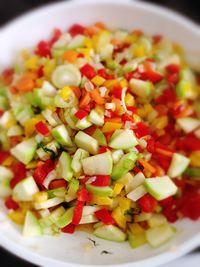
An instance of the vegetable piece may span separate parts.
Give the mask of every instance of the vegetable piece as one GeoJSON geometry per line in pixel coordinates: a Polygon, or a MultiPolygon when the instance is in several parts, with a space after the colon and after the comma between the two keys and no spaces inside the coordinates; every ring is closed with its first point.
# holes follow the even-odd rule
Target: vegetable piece
{"type": "Polygon", "coordinates": [[[75,142],[77,146],[81,148],[86,150],[87,151],[92,154],[97,154],[98,152],[98,144],[96,140],[96,139],[93,138],[89,135],[81,131],[80,131],[76,134],[75,138],[75,142]]]}
{"type": "Polygon", "coordinates": [[[105,122],[104,126],[102,128],[102,132],[105,133],[109,133],[121,128],[122,127],[122,123],[114,122],[105,122]]]}
{"type": "Polygon", "coordinates": [[[71,167],[71,163],[72,161],[71,157],[68,153],[63,151],[61,154],[60,159],[59,157],[58,163],[56,169],[58,176],[58,177],[63,178],[68,181],[70,181],[72,179],[73,175],[73,171],[71,167]]]}
{"type": "Polygon", "coordinates": [[[140,222],[147,221],[152,217],[152,213],[141,213],[137,215],[134,215],[134,222],[140,222]]]}
{"type": "Polygon", "coordinates": [[[21,162],[25,164],[27,164],[33,159],[37,146],[37,144],[34,138],[30,138],[32,139],[28,139],[24,141],[23,141],[15,146],[15,147],[10,150],[12,155],[18,159],[21,162]]]}
{"type": "Polygon", "coordinates": [[[8,209],[16,210],[20,207],[19,206],[17,202],[13,200],[11,196],[7,197],[5,201],[5,205],[7,208],[8,209]]]}
{"type": "Polygon", "coordinates": [[[3,166],[0,166],[0,174],[1,172],[0,179],[0,197],[5,198],[11,195],[11,193],[10,182],[13,177],[13,172],[9,169],[3,166]]]}
{"type": "Polygon", "coordinates": [[[189,133],[195,130],[196,128],[200,126],[200,120],[198,119],[186,117],[184,118],[180,118],[176,120],[176,122],[179,126],[185,133],[189,133]]]}
{"type": "Polygon", "coordinates": [[[77,195],[76,194],[79,188],[79,181],[76,179],[72,178],[69,184],[68,191],[67,193],[71,196],[77,195]]]}
{"type": "Polygon", "coordinates": [[[176,153],[174,153],[168,170],[167,175],[172,178],[179,176],[186,170],[190,162],[190,159],[180,154],[176,153]]]}
{"type": "Polygon", "coordinates": [[[68,146],[69,147],[73,146],[73,144],[68,131],[66,127],[65,127],[64,124],[60,125],[53,129],[51,132],[54,137],[57,141],[59,143],[64,146],[68,146]]]}
{"type": "Polygon", "coordinates": [[[147,242],[146,237],[144,232],[140,233],[135,235],[130,232],[128,234],[128,242],[132,249],[133,248],[137,248],[143,245],[147,242]]]}
{"type": "Polygon", "coordinates": [[[115,221],[114,220],[107,209],[103,208],[104,209],[101,209],[95,212],[95,216],[101,221],[105,224],[115,224],[115,221]]]}
{"type": "Polygon", "coordinates": [[[43,201],[39,202],[35,202],[34,205],[34,207],[36,210],[45,209],[51,208],[56,206],[62,203],[63,201],[64,203],[64,198],[56,197],[43,201]]]}
{"type": "Polygon", "coordinates": [[[65,233],[73,234],[75,231],[75,225],[71,224],[70,224],[66,226],[61,229],[62,232],[65,233]]]}
{"type": "Polygon", "coordinates": [[[73,216],[74,212],[74,207],[69,208],[58,220],[57,220],[55,224],[60,228],[62,228],[70,224],[72,221],[73,216]]]}
{"type": "Polygon", "coordinates": [[[55,166],[53,160],[48,160],[44,162],[45,163],[41,165],[36,168],[33,173],[33,177],[37,184],[41,186],[43,185],[44,180],[48,174],[49,173],[54,170],[55,166]]]}
{"type": "Polygon", "coordinates": [[[77,86],[79,85],[81,81],[81,77],[80,73],[78,69],[75,65],[69,64],[65,65],[61,65],[57,67],[56,68],[53,73],[52,76],[52,81],[54,85],[58,88],[62,88],[65,86],[69,85],[73,85],[77,86]]]}
{"type": "Polygon", "coordinates": [[[79,148],[80,149],[77,149],[74,155],[72,160],[71,167],[75,173],[80,173],[82,169],[82,160],[88,157],[89,157],[89,155],[88,151],[87,151],[83,149],[79,148]]]}
{"type": "Polygon", "coordinates": [[[41,121],[39,122],[35,125],[35,127],[37,132],[45,136],[48,135],[50,134],[48,133],[50,133],[48,128],[46,124],[41,121]]]}
{"type": "Polygon", "coordinates": [[[83,118],[82,120],[78,120],[77,124],[76,122],[76,127],[81,130],[83,130],[91,126],[92,124],[88,119],[87,117],[83,118]]]}
{"type": "Polygon", "coordinates": [[[82,216],[84,204],[85,203],[81,201],[77,201],[76,205],[74,209],[74,212],[72,220],[72,224],[77,225],[80,223],[82,216]]]}
{"type": "Polygon", "coordinates": [[[151,228],[159,226],[167,223],[167,220],[165,216],[161,214],[153,214],[149,220],[148,219],[148,224],[151,228]]]}
{"type": "Polygon", "coordinates": [[[89,117],[90,118],[88,118],[90,122],[98,126],[102,126],[104,123],[104,114],[99,112],[95,109],[94,109],[90,112],[89,117]]]}
{"type": "Polygon", "coordinates": [[[162,200],[170,196],[171,196],[175,195],[177,191],[177,187],[171,179],[167,176],[162,176],[164,177],[156,177],[148,179],[145,179],[144,184],[148,192],[157,200],[162,200]]]}
{"type": "Polygon", "coordinates": [[[133,131],[126,129],[124,130],[116,130],[111,137],[109,142],[108,145],[110,147],[114,149],[121,149],[125,150],[137,145],[138,143],[136,137],[134,135],[133,131]]]}
{"type": "Polygon", "coordinates": [[[137,158],[137,157],[136,153],[132,151],[133,152],[128,153],[121,157],[121,159],[119,161],[115,166],[114,164],[113,170],[111,176],[113,180],[116,180],[120,178],[124,175],[130,170],[134,168],[135,162],[137,158]]]}
{"type": "Polygon", "coordinates": [[[158,203],[157,202],[151,195],[147,194],[145,195],[138,200],[138,202],[137,202],[142,209],[143,212],[149,213],[154,212],[156,208],[158,203]]]}
{"type": "Polygon", "coordinates": [[[23,180],[16,185],[13,190],[13,199],[16,201],[32,201],[33,199],[33,195],[38,192],[39,192],[39,190],[32,176],[28,177],[23,180]]]}
{"type": "Polygon", "coordinates": [[[102,105],[103,105],[105,101],[103,97],[101,96],[99,91],[98,88],[93,89],[90,93],[91,97],[94,101],[95,102],[97,103],[95,104],[102,105]]]}
{"type": "Polygon", "coordinates": [[[147,192],[146,188],[142,185],[139,186],[133,190],[128,194],[127,193],[127,198],[131,199],[132,201],[136,201],[143,197],[147,192]]]}
{"type": "Polygon", "coordinates": [[[98,237],[103,239],[112,241],[117,242],[124,242],[126,239],[126,234],[121,230],[117,227],[113,225],[104,225],[99,227],[94,230],[94,235],[98,237]]]}
{"type": "MultiPolygon", "coordinates": [[[[82,189],[77,192],[77,197],[78,201],[87,202],[89,202],[90,198],[89,192],[85,189],[82,189]]],[[[84,214],[84,216],[87,215],[89,214],[84,214]]]]}
{"type": "Polygon", "coordinates": [[[169,224],[163,224],[163,225],[151,228],[146,231],[146,238],[148,243],[153,247],[157,247],[161,245],[167,241],[174,236],[174,232],[172,228],[169,224]]]}
{"type": "Polygon", "coordinates": [[[123,229],[126,230],[126,224],[127,220],[125,215],[125,211],[124,211],[119,207],[115,207],[117,208],[113,209],[112,214],[112,216],[118,226],[123,229]]]}
{"type": "Polygon", "coordinates": [[[85,64],[80,70],[80,71],[82,75],[82,76],[86,76],[88,79],[92,79],[95,75],[95,72],[93,67],[89,64],[85,64]]]}
{"type": "Polygon", "coordinates": [[[86,158],[82,160],[82,164],[84,173],[88,175],[110,175],[112,171],[112,158],[110,152],[107,152],[86,158]]]}
{"type": "Polygon", "coordinates": [[[28,237],[34,237],[41,236],[42,234],[42,230],[40,225],[39,222],[34,214],[30,211],[29,210],[26,214],[25,221],[23,229],[23,236],[28,237]]]}
{"type": "Polygon", "coordinates": [[[129,180],[125,185],[125,189],[126,193],[128,193],[133,190],[140,186],[141,185],[142,185],[145,179],[145,177],[143,173],[141,172],[138,173],[134,176],[133,176],[129,173],[126,174],[129,175],[130,175],[130,179],[129,180]]]}
{"type": "Polygon", "coordinates": [[[98,196],[112,196],[113,191],[111,187],[107,186],[96,186],[89,184],[88,185],[87,183],[86,188],[89,192],[93,193],[98,196]]]}
{"type": "Polygon", "coordinates": [[[107,144],[106,138],[105,137],[103,133],[100,129],[97,128],[92,135],[93,138],[97,140],[98,144],[101,146],[106,146],[107,144]]]}
{"type": "Polygon", "coordinates": [[[187,168],[185,172],[185,174],[189,175],[187,176],[196,177],[200,177],[200,168],[194,168],[196,167],[192,168],[187,168]]]}
{"type": "Polygon", "coordinates": [[[87,117],[88,113],[84,110],[82,109],[80,109],[74,114],[77,119],[81,120],[86,117],[87,117]]]}
{"type": "Polygon", "coordinates": [[[111,153],[113,161],[114,165],[115,164],[120,160],[123,155],[124,155],[123,150],[113,150],[111,153]]]}
{"type": "Polygon", "coordinates": [[[146,98],[150,96],[152,92],[153,87],[152,83],[148,81],[144,81],[136,79],[134,79],[134,78],[130,80],[130,88],[131,92],[138,96],[142,98],[146,98]]]}
{"type": "Polygon", "coordinates": [[[80,219],[79,225],[82,224],[92,224],[98,222],[98,220],[96,216],[94,215],[88,215],[86,216],[82,216],[81,221],[80,219]]]}
{"type": "Polygon", "coordinates": [[[110,185],[110,176],[106,175],[97,175],[95,181],[92,182],[92,185],[99,186],[106,186],[110,185]]]}

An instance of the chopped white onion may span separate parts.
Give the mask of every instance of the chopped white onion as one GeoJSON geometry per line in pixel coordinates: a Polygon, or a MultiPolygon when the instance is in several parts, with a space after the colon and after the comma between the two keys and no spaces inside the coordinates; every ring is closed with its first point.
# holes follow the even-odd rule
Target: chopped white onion
{"type": "Polygon", "coordinates": [[[106,93],[107,89],[106,87],[99,87],[99,91],[101,96],[104,97],[106,93]]]}
{"type": "Polygon", "coordinates": [[[131,129],[133,125],[131,121],[126,121],[124,127],[127,129],[131,129]]]}
{"type": "Polygon", "coordinates": [[[121,103],[123,107],[124,111],[130,115],[132,115],[132,112],[128,111],[125,103],[125,97],[127,89],[125,86],[122,90],[121,99],[121,103]]]}
{"type": "Polygon", "coordinates": [[[88,82],[85,82],[84,86],[86,90],[86,91],[90,92],[94,89],[94,85],[89,81],[86,81],[88,82]]]}
{"type": "Polygon", "coordinates": [[[105,108],[113,111],[117,108],[116,107],[115,103],[106,103],[105,106],[105,108]]]}
{"type": "Polygon", "coordinates": [[[143,148],[146,148],[147,146],[147,141],[144,139],[141,138],[139,139],[138,140],[139,145],[143,148]]]}
{"type": "Polygon", "coordinates": [[[89,178],[85,184],[90,184],[96,180],[96,176],[93,176],[89,178]]]}
{"type": "Polygon", "coordinates": [[[48,173],[48,174],[44,180],[43,185],[47,190],[49,186],[49,185],[51,182],[52,181],[59,178],[57,178],[57,174],[56,170],[52,170],[52,171],[48,173]]]}

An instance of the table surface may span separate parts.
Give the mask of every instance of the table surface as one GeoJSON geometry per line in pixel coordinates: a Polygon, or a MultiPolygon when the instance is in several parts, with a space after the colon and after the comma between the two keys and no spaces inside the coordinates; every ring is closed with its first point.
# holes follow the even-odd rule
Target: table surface
{"type": "MultiPolygon", "coordinates": [[[[53,0],[47,0],[43,1],[39,0],[5,0],[7,1],[0,0],[0,26],[7,22],[11,19],[25,12],[41,5],[46,4],[52,2],[60,2],[53,0]]],[[[184,0],[151,0],[145,2],[150,2],[154,3],[170,8],[179,12],[196,22],[200,23],[200,18],[199,14],[200,6],[200,1],[184,0]]],[[[34,266],[19,259],[7,252],[0,248],[0,254],[1,266],[29,267],[34,266]]],[[[183,266],[189,266],[193,264],[193,266],[197,266],[196,263],[200,261],[200,257],[196,258],[200,251],[196,251],[192,257],[184,259],[185,264],[187,262],[188,264],[183,266]]],[[[183,262],[182,260],[180,260],[169,265],[172,267],[178,267],[182,266],[183,262]]]]}

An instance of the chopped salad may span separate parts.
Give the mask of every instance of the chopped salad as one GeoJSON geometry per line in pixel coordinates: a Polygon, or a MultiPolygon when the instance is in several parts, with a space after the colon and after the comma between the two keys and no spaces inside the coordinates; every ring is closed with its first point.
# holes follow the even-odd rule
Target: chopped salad
{"type": "Polygon", "coordinates": [[[97,237],[117,242],[128,241],[132,249],[147,243],[154,247],[159,246],[175,235],[175,229],[171,224],[182,218],[198,219],[200,215],[200,107],[199,100],[200,78],[190,69],[185,60],[184,53],[180,46],[159,35],[150,36],[139,30],[129,31],[122,29],[112,30],[100,21],[90,26],[75,24],[66,31],[55,29],[50,39],[40,41],[32,51],[23,50],[13,66],[4,70],[0,75],[0,196],[4,199],[9,218],[14,222],[23,226],[23,236],[55,235],[61,232],[71,234],[78,230],[89,231],[97,237]]]}

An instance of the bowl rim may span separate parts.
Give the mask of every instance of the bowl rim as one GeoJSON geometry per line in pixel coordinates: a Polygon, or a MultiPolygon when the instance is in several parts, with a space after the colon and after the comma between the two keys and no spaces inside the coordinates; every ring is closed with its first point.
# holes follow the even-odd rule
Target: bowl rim
{"type": "MultiPolygon", "coordinates": [[[[132,1],[128,0],[117,0],[119,1],[111,0],[90,0],[78,1],[73,0],[69,1],[65,1],[56,3],[46,4],[40,7],[34,8],[33,10],[26,12],[19,16],[13,19],[9,22],[0,27],[1,36],[11,29],[17,24],[23,23],[25,21],[31,16],[32,17],[40,15],[47,12],[51,12],[51,10],[59,10],[63,7],[76,5],[78,7],[83,5],[108,5],[112,4],[118,6],[122,5],[125,6],[134,6],[143,9],[148,9],[153,12],[158,13],[158,12],[165,17],[172,19],[183,26],[187,28],[191,31],[196,35],[200,34],[199,24],[185,17],[179,13],[175,11],[170,10],[169,8],[165,8],[158,5],[145,2],[132,1]]],[[[13,254],[31,263],[49,267],[53,266],[62,267],[78,267],[89,266],[89,265],[73,263],[72,262],[68,263],[52,258],[50,259],[46,256],[41,255],[17,244],[0,234],[1,246],[13,254]]],[[[169,250],[158,255],[154,256],[135,262],[135,266],[146,266],[150,260],[152,266],[156,266],[163,263],[166,263],[172,260],[180,257],[192,250],[200,244],[200,233],[193,238],[188,240],[181,245],[176,252],[172,253],[171,254],[169,250]]],[[[127,263],[123,263],[112,265],[95,265],[98,267],[112,266],[116,266],[132,267],[132,262],[127,263]]]]}

